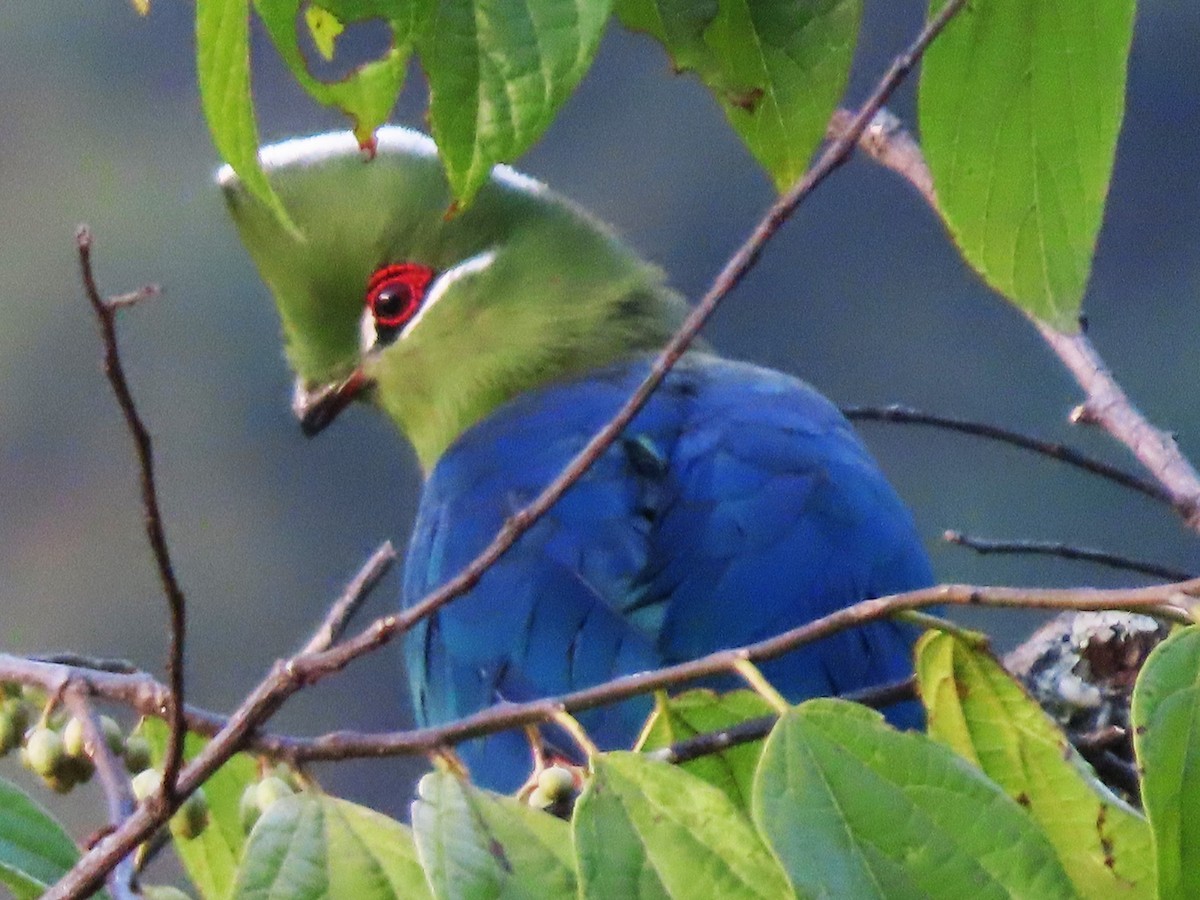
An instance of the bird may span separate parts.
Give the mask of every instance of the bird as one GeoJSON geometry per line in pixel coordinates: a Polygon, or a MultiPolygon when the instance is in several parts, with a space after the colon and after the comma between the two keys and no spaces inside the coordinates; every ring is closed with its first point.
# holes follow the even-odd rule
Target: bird
{"type": "MultiPolygon", "coordinates": [[[[292,221],[284,221],[227,165],[217,177],[237,230],[278,308],[286,357],[297,381],[292,405],[307,433],[320,432],[353,402],[366,402],[389,417],[412,445],[424,479],[404,568],[401,606],[408,608],[458,573],[523,505],[532,500],[628,398],[688,309],[664,276],[591,214],[534,179],[499,165],[468,208],[455,205],[431,138],[401,126],[379,129],[370,159],[349,131],[292,139],[260,149],[260,165],[292,221]]],[[[912,516],[841,412],[815,389],[791,375],[722,357],[705,345],[686,352],[614,444],[468,591],[404,634],[404,656],[415,719],[419,725],[441,725],[498,704],[534,701],[760,640],[864,599],[928,586],[934,577],[912,516]]],[[[761,665],[763,676],[790,701],[848,692],[910,675],[913,627],[884,619],[828,638],[761,665]]],[[[528,735],[513,730],[469,741],[457,749],[475,783],[501,791],[517,790],[532,768],[528,735]]],[[[599,748],[629,748],[653,705],[643,697],[578,713],[578,722],[599,748]]],[[[570,745],[549,729],[546,744],[571,759],[570,745]]],[[[910,702],[892,721],[911,726],[920,712],[910,702]]]]}

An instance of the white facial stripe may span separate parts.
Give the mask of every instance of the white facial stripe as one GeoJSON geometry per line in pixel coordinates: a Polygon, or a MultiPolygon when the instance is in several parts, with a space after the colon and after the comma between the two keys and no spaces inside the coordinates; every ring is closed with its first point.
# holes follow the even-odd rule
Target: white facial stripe
{"type": "Polygon", "coordinates": [[[413,332],[430,309],[445,296],[449,289],[458,281],[484,271],[495,261],[496,254],[495,250],[488,250],[468,258],[461,263],[447,270],[437,277],[429,288],[423,303],[414,318],[408,322],[400,332],[398,339],[403,340],[413,332]]]}
{"type": "Polygon", "coordinates": [[[360,347],[359,345],[360,355],[364,356],[376,346],[378,339],[372,308],[366,306],[360,318],[360,347]]]}

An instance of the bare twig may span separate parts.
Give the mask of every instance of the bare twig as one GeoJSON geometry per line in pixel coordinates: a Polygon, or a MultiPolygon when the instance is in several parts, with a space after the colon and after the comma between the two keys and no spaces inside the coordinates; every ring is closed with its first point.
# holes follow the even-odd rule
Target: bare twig
{"type": "MultiPolygon", "coordinates": [[[[177,711],[203,726],[196,729],[213,737],[190,764],[180,770],[175,792],[160,795],[160,802],[142,804],[90,849],[63,878],[42,895],[45,900],[86,897],[96,891],[109,872],[165,822],[178,806],[233,754],[250,743],[253,732],[274,713],[287,698],[306,683],[295,663],[306,656],[303,650],[290,659],[277,662],[268,675],[244,699],[236,712],[225,719],[179,706],[177,711]]],[[[321,646],[326,635],[337,633],[338,622],[378,581],[377,574],[388,545],[383,546],[365,563],[305,646],[321,646]]],[[[82,681],[98,694],[107,686],[141,704],[158,701],[168,707],[171,692],[149,678],[79,669],[82,681]]],[[[66,667],[0,654],[0,680],[62,684],[66,667]]],[[[167,718],[167,710],[161,707],[150,713],[167,718]]]]}
{"type": "Polygon", "coordinates": [[[169,647],[166,667],[168,683],[171,689],[169,722],[170,736],[165,756],[162,788],[164,795],[171,796],[182,760],[184,734],[186,729],[183,713],[184,701],[184,652],[186,632],[186,610],[185,597],[176,577],[166,539],[157,494],[151,437],[139,414],[125,375],[118,345],[115,320],[118,310],[156,292],[155,288],[146,288],[112,301],[105,300],[99,291],[91,262],[92,236],[87,226],[81,226],[75,234],[84,290],[98,321],[104,349],[104,369],[134,442],[140,471],[141,498],[146,532],[169,609],[170,621],[169,647]]]}
{"type": "Polygon", "coordinates": [[[1183,581],[1192,578],[1196,574],[1155,563],[1143,561],[1104,551],[1057,542],[1026,540],[993,540],[968,535],[952,530],[943,532],[943,539],[950,543],[966,547],[982,555],[997,554],[1007,555],[1018,554],[1044,555],[1096,563],[1116,569],[1132,571],[1171,581],[1183,581]]]}
{"type": "Polygon", "coordinates": [[[1099,476],[1168,504],[1172,503],[1171,495],[1158,484],[1091,457],[1061,443],[1044,441],[1023,433],[989,424],[955,417],[933,414],[898,404],[883,407],[845,406],[841,410],[850,420],[892,422],[930,426],[999,441],[1052,458],[1099,476]]]}
{"type": "MultiPolygon", "coordinates": [[[[107,743],[105,736],[89,700],[87,687],[79,680],[68,680],[63,700],[82,725],[85,744],[93,763],[106,800],[110,827],[115,828],[133,812],[135,804],[130,785],[122,764],[116,760],[107,743]]],[[[132,858],[126,857],[113,868],[106,879],[109,891],[118,900],[128,900],[141,895],[135,888],[135,874],[132,858]]]]}
{"type": "MultiPolygon", "coordinates": [[[[1180,450],[1173,436],[1151,424],[1131,402],[1083,331],[1066,333],[1030,317],[1039,333],[1084,391],[1086,400],[1071,413],[1072,422],[1098,425],[1128,448],[1164,489],[1172,505],[1192,530],[1200,532],[1200,475],[1180,450]]],[[[930,175],[919,146],[892,115],[860,137],[860,146],[870,156],[901,175],[917,188],[932,208],[938,208],[930,175]]],[[[840,135],[848,132],[845,113],[839,113],[830,125],[830,133],[840,135]]]]}
{"type": "MultiPolygon", "coordinates": [[[[777,715],[765,715],[718,731],[703,733],[649,753],[653,758],[673,764],[679,764],[765,738],[778,720],[777,715]]],[[[842,699],[860,703],[873,708],[884,708],[901,702],[910,701],[916,698],[914,677],[897,682],[865,689],[844,695],[842,699]]]]}
{"type": "Polygon", "coordinates": [[[391,541],[385,541],[371,556],[347,586],[340,597],[330,608],[322,624],[303,649],[302,653],[313,653],[328,649],[341,637],[350,620],[373,590],[395,563],[397,557],[391,541]]]}

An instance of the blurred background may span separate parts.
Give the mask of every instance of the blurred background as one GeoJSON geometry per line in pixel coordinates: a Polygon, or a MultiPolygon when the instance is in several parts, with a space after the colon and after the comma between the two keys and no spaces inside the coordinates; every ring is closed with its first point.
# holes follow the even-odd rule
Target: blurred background
{"type": "MultiPolygon", "coordinates": [[[[132,446],[100,368],[100,345],[78,279],[72,232],[80,221],[92,225],[101,289],[113,294],[158,281],[165,296],[121,315],[120,336],[133,389],[154,436],[168,536],[190,604],[189,700],[228,711],[277,658],[303,641],[343,583],[381,540],[406,541],[420,480],[409,450],[381,419],[358,410],[317,441],[303,440],[288,410],[289,386],[272,305],[226,218],[212,177],[218,162],[200,116],[193,79],[192,5],[163,0],[142,20],[121,0],[0,5],[0,650],[25,653],[65,649],[129,659],[161,672],[166,615],[142,532],[132,446]]],[[[840,403],[908,403],[928,410],[981,419],[1074,444],[1134,468],[1122,449],[1064,421],[1079,392],[1025,321],[964,268],[938,222],[905,183],[863,161],[837,174],[795,217],[710,327],[707,337],[726,353],[798,373],[840,403]]],[[[1086,308],[1093,339],[1133,398],[1154,421],[1178,432],[1185,452],[1200,460],[1200,80],[1200,5],[1147,3],[1141,11],[1133,50],[1124,132],[1086,308]]],[[[697,297],[773,197],[769,184],[728,129],[717,106],[694,78],[673,76],[657,44],[613,28],[591,73],[541,143],[517,165],[593,209],[666,270],[685,295],[697,297]]],[[[1138,577],[1062,560],[977,557],[939,540],[947,527],[987,536],[1052,539],[1108,549],[1200,571],[1200,543],[1163,506],[1053,462],[989,442],[904,425],[865,425],[864,436],[914,512],[941,579],[1024,585],[1138,584],[1138,577]]],[[[409,717],[397,653],[387,649],[292,701],[271,727],[294,732],[401,728],[409,717]]],[[[255,86],[264,140],[341,127],[338,117],[312,104],[291,81],[260,32],[255,34],[255,86]]],[[[857,102],[921,23],[923,2],[870,2],[849,99],[857,102]]],[[[402,816],[423,762],[392,760],[321,768],[317,777],[334,790],[402,816]]],[[[1009,647],[1037,620],[981,613],[968,619],[1009,647]]],[[[426,89],[414,72],[393,121],[421,126],[426,89]]],[[[79,832],[96,826],[100,808],[89,786],[71,814],[79,832]]],[[[379,33],[366,27],[348,40],[351,55],[379,48],[379,33]]],[[[376,594],[367,614],[389,610],[399,590],[395,576],[376,594]]],[[[911,124],[915,86],[910,83],[890,106],[911,124]]],[[[11,760],[0,775],[19,778],[11,760]]]]}

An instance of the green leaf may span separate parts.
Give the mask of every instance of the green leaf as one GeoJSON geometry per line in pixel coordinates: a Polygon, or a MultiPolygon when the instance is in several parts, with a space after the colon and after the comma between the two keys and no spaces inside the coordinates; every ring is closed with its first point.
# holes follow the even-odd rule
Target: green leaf
{"type": "Polygon", "coordinates": [[[420,798],[413,804],[412,819],[418,853],[436,898],[529,898],[535,900],[576,897],[576,884],[568,823],[512,798],[486,792],[447,772],[432,772],[422,778],[418,790],[420,798]]]}
{"type": "Polygon", "coordinates": [[[513,161],[539,138],[590,66],[610,12],[612,0],[436,0],[436,11],[418,46],[430,86],[430,122],[451,185],[461,207],[468,205],[496,162],[513,161]]]}
{"type": "Polygon", "coordinates": [[[972,765],[921,734],[895,732],[876,712],[846,701],[823,699],[806,702],[783,717],[766,741],[754,789],[754,820],[802,894],[843,897],[1049,898],[1076,896],[1049,842],[1024,811],[972,765]]]}
{"type": "MultiPolygon", "coordinates": [[[[697,735],[721,731],[750,720],[773,715],[774,710],[768,702],[753,691],[741,690],[718,694],[710,690],[696,689],[668,698],[660,694],[636,750],[650,751],[669,746],[697,735]]],[[[746,811],[750,808],[751,788],[762,745],[760,740],[739,745],[683,763],[681,768],[724,791],[737,806],[746,811]]]]}
{"type": "Polygon", "coordinates": [[[18,900],[37,897],[69,871],[79,858],[79,851],[62,827],[45,810],[13,784],[0,778],[0,883],[6,886],[18,900]]]}
{"type": "Polygon", "coordinates": [[[324,60],[331,61],[334,57],[337,39],[344,30],[343,24],[337,16],[325,9],[314,4],[308,4],[304,10],[305,22],[313,41],[314,45],[324,60]]]}
{"type": "Polygon", "coordinates": [[[311,74],[299,44],[297,26],[302,0],[254,0],[255,7],[273,43],[299,84],[319,103],[338,108],[351,117],[355,134],[360,144],[370,146],[374,131],[386,121],[402,87],[416,31],[423,25],[433,0],[333,0],[306,8],[306,23],[320,52],[332,55],[334,39],[345,23],[380,18],[387,22],[392,34],[391,44],[381,57],[357,67],[343,79],[333,82],[323,82],[311,74]]]}
{"type": "Polygon", "coordinates": [[[236,900],[347,898],[358,900],[417,900],[431,896],[417,857],[411,830],[395,820],[374,811],[337,798],[311,793],[301,793],[278,800],[267,809],[252,831],[232,897],[236,900]]]}
{"type": "Polygon", "coordinates": [[[629,752],[612,752],[593,758],[594,774],[577,802],[573,825],[582,896],[592,898],[706,898],[781,898],[794,896],[781,870],[744,815],[723,791],[679,768],[629,752]]]}
{"type": "MultiPolygon", "coordinates": [[[[239,807],[242,795],[248,785],[258,780],[258,764],[248,754],[235,754],[204,783],[203,788],[209,811],[209,824],[198,837],[189,839],[176,835],[174,841],[176,851],[193,884],[207,900],[221,900],[229,896],[246,840],[239,807]]],[[[141,725],[142,732],[150,745],[155,766],[161,769],[169,732],[165,723],[158,719],[146,718],[141,725]]],[[[191,760],[207,743],[204,738],[188,733],[185,743],[185,759],[191,760]]]]}
{"type": "Polygon", "coordinates": [[[927,632],[917,645],[917,674],[926,711],[928,735],[972,762],[1029,811],[1054,846],[1065,870],[1083,896],[1154,897],[1154,875],[1150,828],[1146,820],[1100,783],[1055,723],[994,658],[947,633],[927,632]]]}
{"type": "MultiPolygon", "coordinates": [[[[1080,3],[1033,0],[973,0],[948,26],[923,57],[919,104],[921,140],[934,180],[939,208],[965,259],[994,287],[1032,316],[1062,330],[1075,330],[1101,220],[1123,114],[1126,67],[1132,35],[1135,0],[1096,0],[1080,3]]],[[[931,0],[931,11],[941,8],[946,0],[931,0]]]]}
{"type": "Polygon", "coordinates": [[[831,116],[846,87],[862,13],[862,0],[795,0],[791,2],[751,2],[747,0],[618,0],[617,12],[625,26],[650,33],[662,43],[679,71],[693,70],[712,91],[736,131],[781,192],[801,175],[824,135],[831,116]]]}
{"type": "Polygon", "coordinates": [[[202,109],[217,151],[232,167],[254,197],[266,205],[286,228],[294,234],[295,228],[261,168],[258,158],[258,134],[250,88],[249,35],[249,0],[196,0],[196,50],[198,81],[202,109]]]}
{"type": "Polygon", "coordinates": [[[1131,709],[1136,755],[1143,775],[1142,798],[1153,831],[1158,875],[1158,896],[1164,900],[1200,896],[1200,625],[1179,630],[1151,652],[1135,684],[1131,709]]]}

